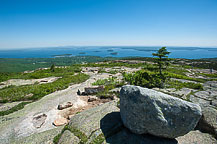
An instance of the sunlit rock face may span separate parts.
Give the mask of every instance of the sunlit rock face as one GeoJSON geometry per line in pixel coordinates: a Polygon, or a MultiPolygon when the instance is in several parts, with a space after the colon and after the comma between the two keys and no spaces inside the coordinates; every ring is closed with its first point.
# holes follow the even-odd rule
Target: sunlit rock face
{"type": "Polygon", "coordinates": [[[200,106],[196,104],[191,103],[169,95],[149,89],[136,86],[126,85],[128,86],[123,86],[120,92],[120,112],[122,121],[124,125],[134,133],[139,134],[144,134],[148,133],[156,136],[168,138],[174,138],[185,135],[190,131],[194,129],[198,122],[202,114],[200,106]]]}

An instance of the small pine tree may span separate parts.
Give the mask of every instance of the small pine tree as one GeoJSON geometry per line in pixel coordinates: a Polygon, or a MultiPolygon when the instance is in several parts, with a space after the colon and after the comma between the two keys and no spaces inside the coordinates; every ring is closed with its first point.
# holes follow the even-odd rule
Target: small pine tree
{"type": "Polygon", "coordinates": [[[167,55],[168,55],[171,53],[167,51],[166,47],[163,47],[159,49],[156,53],[152,53],[152,55],[157,57],[159,58],[156,58],[159,69],[160,75],[162,75],[162,70],[164,65],[166,65],[166,67],[169,63],[169,59],[167,55]]]}
{"type": "Polygon", "coordinates": [[[55,65],[53,63],[50,68],[50,71],[53,72],[55,71],[55,65]]]}

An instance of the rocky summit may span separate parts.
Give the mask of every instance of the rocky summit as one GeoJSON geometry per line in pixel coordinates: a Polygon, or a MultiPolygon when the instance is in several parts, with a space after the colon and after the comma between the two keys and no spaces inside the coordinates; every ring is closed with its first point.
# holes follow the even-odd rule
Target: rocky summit
{"type": "MultiPolygon", "coordinates": [[[[187,134],[179,137],[175,139],[171,139],[159,137],[148,134],[136,134],[132,132],[127,128],[123,125],[120,114],[120,110],[117,106],[116,101],[112,101],[80,113],[72,117],[69,124],[63,129],[60,135],[56,141],[56,143],[61,144],[79,144],[83,143],[90,144],[101,144],[99,143],[106,144],[216,144],[216,140],[211,135],[198,131],[191,131],[187,134]]],[[[37,141],[40,142],[42,141],[37,141]]]]}
{"type": "Polygon", "coordinates": [[[124,125],[134,133],[139,134],[150,134],[161,137],[170,138],[175,138],[186,134],[195,128],[202,115],[201,109],[199,105],[191,103],[169,95],[149,89],[136,86],[127,85],[122,87],[120,94],[120,112],[122,121],[124,125]]]}

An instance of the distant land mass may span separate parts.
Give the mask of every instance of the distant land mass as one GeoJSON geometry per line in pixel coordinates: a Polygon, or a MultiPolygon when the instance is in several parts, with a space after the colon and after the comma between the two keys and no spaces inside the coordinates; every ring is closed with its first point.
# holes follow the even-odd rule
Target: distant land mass
{"type": "MultiPolygon", "coordinates": [[[[113,57],[152,57],[152,53],[156,52],[160,47],[161,46],[70,46],[64,47],[56,47],[34,48],[17,49],[9,50],[0,50],[0,58],[42,58],[63,57],[67,57],[83,55],[84,56],[93,56],[108,57],[112,56],[113,57]]],[[[190,59],[211,58],[216,58],[217,56],[217,48],[212,48],[192,47],[171,47],[171,46],[166,48],[172,53],[168,56],[171,58],[180,58],[190,59]]]]}

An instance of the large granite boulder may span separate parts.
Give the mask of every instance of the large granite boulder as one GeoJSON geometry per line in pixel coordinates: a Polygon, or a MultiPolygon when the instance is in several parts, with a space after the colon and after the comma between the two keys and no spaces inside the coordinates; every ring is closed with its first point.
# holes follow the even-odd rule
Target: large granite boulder
{"type": "Polygon", "coordinates": [[[175,139],[171,139],[163,138],[147,134],[143,134],[141,135],[133,133],[123,125],[120,114],[116,101],[111,101],[113,102],[106,103],[96,107],[82,112],[72,117],[68,126],[63,129],[66,129],[62,134],[58,142],[60,144],[72,143],[74,144],[79,143],[94,144],[98,143],[109,144],[190,144],[194,143],[201,144],[213,144],[216,142],[212,135],[202,133],[198,131],[192,131],[185,135],[175,139]]]}
{"type": "Polygon", "coordinates": [[[120,112],[123,123],[126,127],[130,129],[133,133],[140,134],[144,134],[148,133],[156,136],[168,138],[174,138],[185,135],[190,131],[194,129],[198,122],[202,114],[200,106],[180,99],[157,91],[137,86],[132,86],[128,85],[122,87],[120,94],[120,112]]]}
{"type": "Polygon", "coordinates": [[[174,139],[167,139],[149,135],[141,135],[135,134],[130,131],[126,128],[124,126],[121,119],[120,114],[120,110],[117,106],[117,102],[116,101],[112,101],[90,109],[77,114],[71,118],[70,122],[67,126],[69,130],[65,130],[59,140],[59,144],[62,143],[66,143],[70,141],[70,143],[76,143],[78,142],[77,138],[79,138],[79,143],[94,144],[92,143],[117,144],[123,143],[133,144],[137,143],[142,144],[177,144],[177,141],[174,139]]]}

